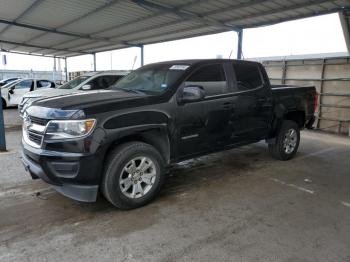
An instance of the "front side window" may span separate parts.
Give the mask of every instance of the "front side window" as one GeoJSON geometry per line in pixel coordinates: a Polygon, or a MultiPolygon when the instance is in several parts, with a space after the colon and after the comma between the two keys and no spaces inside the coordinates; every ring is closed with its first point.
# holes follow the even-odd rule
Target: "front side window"
{"type": "Polygon", "coordinates": [[[156,64],[152,65],[146,66],[132,72],[118,81],[111,89],[116,90],[120,89],[129,91],[138,92],[149,94],[160,94],[164,92],[169,89],[172,84],[181,77],[186,70],[190,65],[164,64],[156,64]]]}
{"type": "Polygon", "coordinates": [[[200,86],[205,90],[206,96],[210,96],[224,94],[228,92],[227,86],[227,82],[223,66],[220,64],[212,64],[214,65],[209,65],[201,67],[190,76],[185,82],[185,86],[189,86],[193,85],[200,86]]]}
{"type": "Polygon", "coordinates": [[[236,76],[237,86],[238,91],[246,91],[254,89],[261,87],[263,83],[258,65],[254,63],[236,63],[238,64],[233,64],[234,71],[236,76]]]}
{"type": "Polygon", "coordinates": [[[24,80],[20,82],[15,85],[15,89],[32,89],[33,83],[33,81],[31,80],[24,80]]]}

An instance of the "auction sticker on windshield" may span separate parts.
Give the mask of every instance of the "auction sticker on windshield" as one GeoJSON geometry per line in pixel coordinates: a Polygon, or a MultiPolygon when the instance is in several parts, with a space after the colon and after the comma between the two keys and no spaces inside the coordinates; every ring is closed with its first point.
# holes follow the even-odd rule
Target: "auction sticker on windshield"
{"type": "Polygon", "coordinates": [[[188,65],[174,65],[170,67],[170,70],[185,70],[190,66],[188,65]]]}

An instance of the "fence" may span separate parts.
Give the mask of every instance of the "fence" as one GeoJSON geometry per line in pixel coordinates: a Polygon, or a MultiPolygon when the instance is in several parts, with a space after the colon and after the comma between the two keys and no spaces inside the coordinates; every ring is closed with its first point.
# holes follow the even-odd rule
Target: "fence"
{"type": "Polygon", "coordinates": [[[0,80],[3,79],[16,77],[25,78],[48,79],[46,80],[58,80],[60,81],[65,80],[65,76],[64,76],[63,72],[59,71],[54,72],[52,71],[42,71],[22,70],[0,70],[0,80]]]}

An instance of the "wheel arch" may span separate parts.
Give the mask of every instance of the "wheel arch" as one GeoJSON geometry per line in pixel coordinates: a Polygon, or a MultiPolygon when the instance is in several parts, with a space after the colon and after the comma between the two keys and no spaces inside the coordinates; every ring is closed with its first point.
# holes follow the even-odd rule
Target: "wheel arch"
{"type": "Polygon", "coordinates": [[[277,104],[274,110],[274,119],[272,127],[273,127],[270,133],[269,138],[274,138],[278,132],[284,120],[289,120],[293,121],[297,123],[300,129],[303,129],[305,125],[306,115],[305,116],[305,111],[295,109],[289,110],[282,104],[277,104]]]}
{"type": "Polygon", "coordinates": [[[130,142],[143,142],[152,146],[157,150],[158,150],[166,164],[170,164],[171,155],[170,150],[170,142],[168,134],[163,128],[155,127],[154,128],[150,128],[135,132],[131,131],[120,136],[111,141],[108,145],[104,158],[106,159],[109,153],[117,147],[123,144],[130,142]]]}
{"type": "Polygon", "coordinates": [[[305,123],[305,112],[300,110],[294,110],[296,111],[291,111],[286,113],[284,117],[284,120],[289,120],[293,121],[297,123],[300,129],[302,129],[304,127],[305,123]]]}

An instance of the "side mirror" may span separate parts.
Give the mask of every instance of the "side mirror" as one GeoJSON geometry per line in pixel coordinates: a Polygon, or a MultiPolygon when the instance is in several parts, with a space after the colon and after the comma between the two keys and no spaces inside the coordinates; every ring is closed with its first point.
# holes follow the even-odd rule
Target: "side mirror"
{"type": "Polygon", "coordinates": [[[204,99],[205,97],[205,91],[202,86],[187,86],[183,88],[182,92],[179,97],[179,100],[177,100],[181,103],[188,103],[200,101],[204,99]]]}
{"type": "Polygon", "coordinates": [[[14,94],[14,92],[15,86],[13,86],[9,88],[8,93],[10,94],[14,94]]]}
{"type": "Polygon", "coordinates": [[[91,90],[91,85],[90,84],[86,84],[87,85],[83,85],[81,88],[81,89],[86,91],[87,90],[91,90]]]}

